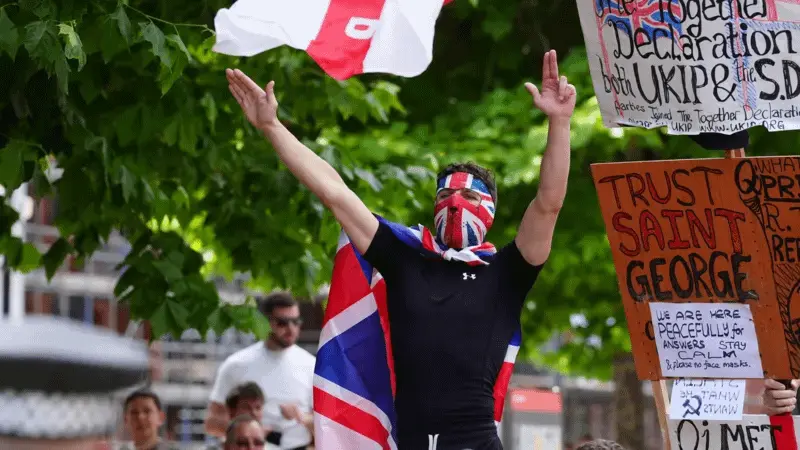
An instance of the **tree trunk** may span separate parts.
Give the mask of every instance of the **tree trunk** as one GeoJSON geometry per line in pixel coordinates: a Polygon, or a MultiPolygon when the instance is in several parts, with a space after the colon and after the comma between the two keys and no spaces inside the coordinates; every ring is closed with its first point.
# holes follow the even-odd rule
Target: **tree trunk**
{"type": "Polygon", "coordinates": [[[625,449],[645,450],[644,418],[644,397],[641,383],[637,376],[632,353],[624,353],[614,358],[614,370],[615,392],[614,403],[616,422],[617,440],[625,449]]]}

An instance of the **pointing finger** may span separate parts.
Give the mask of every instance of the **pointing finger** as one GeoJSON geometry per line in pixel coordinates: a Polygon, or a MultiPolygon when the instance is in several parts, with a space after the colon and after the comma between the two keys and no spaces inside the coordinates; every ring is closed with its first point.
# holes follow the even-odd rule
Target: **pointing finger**
{"type": "Polygon", "coordinates": [[[549,75],[549,56],[550,52],[549,51],[544,54],[543,58],[542,73],[542,79],[543,81],[548,79],[549,75]]]}
{"type": "Polygon", "coordinates": [[[555,50],[551,50],[550,61],[551,69],[550,67],[551,75],[553,78],[557,78],[559,76],[559,72],[557,60],[557,54],[555,50]]]}

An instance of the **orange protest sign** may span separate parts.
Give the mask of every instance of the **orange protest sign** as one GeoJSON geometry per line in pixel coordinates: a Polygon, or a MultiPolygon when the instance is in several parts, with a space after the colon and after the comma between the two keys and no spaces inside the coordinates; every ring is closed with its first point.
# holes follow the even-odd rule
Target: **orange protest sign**
{"type": "Polygon", "coordinates": [[[800,378],[800,157],[768,157],[760,158],[687,160],[593,164],[592,171],[612,251],[629,328],[638,378],[652,380],[683,377],[736,378],[800,378]]]}

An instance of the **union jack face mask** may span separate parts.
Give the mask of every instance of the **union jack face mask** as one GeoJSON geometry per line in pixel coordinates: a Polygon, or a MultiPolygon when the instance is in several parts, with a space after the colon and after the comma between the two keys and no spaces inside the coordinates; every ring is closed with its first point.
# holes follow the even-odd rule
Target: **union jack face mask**
{"type": "Polygon", "coordinates": [[[492,225],[495,213],[495,204],[488,188],[484,181],[468,173],[457,172],[439,179],[437,189],[437,197],[442,190],[453,190],[453,194],[437,202],[434,209],[435,215],[434,222],[437,238],[441,243],[450,248],[461,249],[477,246],[484,242],[486,234],[492,225]],[[479,195],[481,201],[476,205],[462,194],[463,189],[479,195]]]}

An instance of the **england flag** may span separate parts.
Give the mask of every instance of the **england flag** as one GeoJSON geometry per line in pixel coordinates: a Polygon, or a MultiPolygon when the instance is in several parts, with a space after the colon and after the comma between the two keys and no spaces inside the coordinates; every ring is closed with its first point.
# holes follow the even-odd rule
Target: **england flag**
{"type": "Polygon", "coordinates": [[[443,5],[453,0],[311,0],[297,1],[275,0],[238,0],[229,8],[218,10],[215,19],[216,42],[213,50],[219,53],[237,56],[251,56],[284,45],[306,51],[328,75],[338,80],[343,80],[361,73],[387,73],[407,77],[417,76],[426,70],[431,61],[435,24],[443,5]]]}

